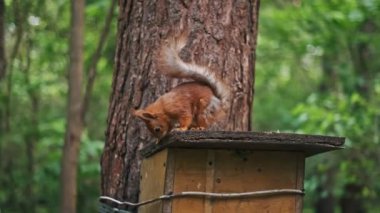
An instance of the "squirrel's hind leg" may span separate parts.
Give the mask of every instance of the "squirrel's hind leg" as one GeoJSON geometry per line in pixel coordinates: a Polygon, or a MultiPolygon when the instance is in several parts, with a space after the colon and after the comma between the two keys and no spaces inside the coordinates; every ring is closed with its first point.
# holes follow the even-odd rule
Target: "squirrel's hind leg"
{"type": "Polygon", "coordinates": [[[207,128],[207,124],[205,115],[203,113],[203,112],[201,113],[196,116],[196,120],[195,124],[192,125],[190,129],[193,130],[205,130],[207,128]]]}
{"type": "Polygon", "coordinates": [[[184,131],[188,130],[191,125],[193,121],[193,116],[190,114],[187,114],[180,116],[178,120],[179,124],[179,127],[172,130],[179,131],[184,131]]]}
{"type": "Polygon", "coordinates": [[[208,103],[209,102],[204,99],[200,99],[197,107],[196,108],[196,113],[195,120],[192,125],[192,130],[204,130],[208,127],[207,122],[205,111],[207,107],[208,103]]]}

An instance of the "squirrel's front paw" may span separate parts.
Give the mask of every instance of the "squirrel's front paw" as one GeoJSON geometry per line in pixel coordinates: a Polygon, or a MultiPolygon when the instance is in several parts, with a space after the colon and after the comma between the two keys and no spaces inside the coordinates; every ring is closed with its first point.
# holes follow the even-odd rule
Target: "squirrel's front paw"
{"type": "Polygon", "coordinates": [[[199,130],[197,131],[205,130],[205,127],[193,127],[189,130],[199,130]]]}
{"type": "Polygon", "coordinates": [[[185,131],[189,129],[185,127],[181,127],[179,128],[175,128],[171,131],[185,131]]]}

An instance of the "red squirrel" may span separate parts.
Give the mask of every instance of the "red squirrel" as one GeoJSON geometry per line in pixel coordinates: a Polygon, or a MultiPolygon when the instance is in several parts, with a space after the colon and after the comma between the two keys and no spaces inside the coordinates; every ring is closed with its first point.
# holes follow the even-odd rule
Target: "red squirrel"
{"type": "Polygon", "coordinates": [[[184,131],[190,129],[203,130],[209,127],[213,123],[219,121],[225,116],[226,112],[229,93],[224,83],[214,75],[214,73],[207,68],[193,63],[188,63],[183,61],[178,54],[182,48],[186,45],[186,39],[181,38],[179,39],[174,39],[161,46],[156,58],[156,64],[159,72],[170,77],[189,79],[193,81],[180,84],[160,97],[154,102],[146,107],[145,109],[133,110],[132,114],[145,122],[149,130],[156,138],[160,139],[172,130],[184,131]]]}

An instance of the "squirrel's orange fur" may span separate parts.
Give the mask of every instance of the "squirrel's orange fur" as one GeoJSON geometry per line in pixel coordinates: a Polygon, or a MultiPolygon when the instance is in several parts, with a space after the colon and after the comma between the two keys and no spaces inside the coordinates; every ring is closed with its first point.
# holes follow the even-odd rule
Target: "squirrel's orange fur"
{"type": "Polygon", "coordinates": [[[162,45],[159,52],[156,63],[159,71],[171,77],[192,79],[192,82],[183,83],[177,86],[167,93],[158,98],[155,102],[143,109],[133,111],[133,114],[144,121],[152,134],[157,138],[161,138],[173,129],[179,130],[198,129],[200,130],[205,129],[214,122],[220,120],[225,113],[226,104],[229,94],[223,83],[210,71],[206,68],[192,63],[186,63],[179,57],[178,52],[183,48],[186,43],[184,39],[171,40],[167,45],[162,45]]]}

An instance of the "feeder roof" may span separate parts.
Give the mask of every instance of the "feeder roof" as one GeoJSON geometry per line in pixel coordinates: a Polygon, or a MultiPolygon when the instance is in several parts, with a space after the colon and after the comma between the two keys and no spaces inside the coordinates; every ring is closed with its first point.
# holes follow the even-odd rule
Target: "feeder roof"
{"type": "Polygon", "coordinates": [[[345,138],[343,137],[338,137],[315,135],[268,132],[249,132],[227,131],[185,131],[181,132],[177,131],[173,131],[164,138],[157,144],[150,144],[146,146],[141,150],[141,154],[146,157],[166,148],[181,148],[204,149],[232,149],[241,150],[264,151],[289,151],[304,152],[306,157],[333,150],[342,149],[344,144],[345,138]]]}

